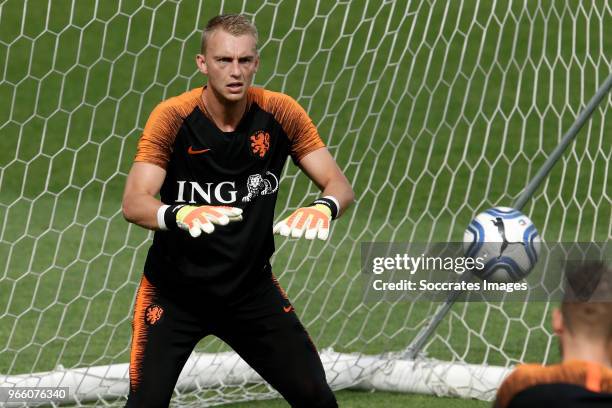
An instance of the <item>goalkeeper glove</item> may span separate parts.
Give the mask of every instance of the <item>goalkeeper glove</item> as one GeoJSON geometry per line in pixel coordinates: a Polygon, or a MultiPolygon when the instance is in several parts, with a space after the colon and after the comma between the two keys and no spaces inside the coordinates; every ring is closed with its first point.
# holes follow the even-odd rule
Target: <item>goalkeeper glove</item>
{"type": "Polygon", "coordinates": [[[328,196],[314,201],[310,206],[304,207],[298,209],[286,219],[276,224],[273,229],[273,233],[296,238],[300,238],[303,234],[306,239],[312,240],[316,237],[322,240],[328,239],[330,221],[336,218],[339,207],[335,198],[328,196]]]}
{"type": "Polygon", "coordinates": [[[209,234],[214,231],[214,224],[221,225],[226,225],[230,222],[238,221],[242,220],[242,209],[234,207],[222,206],[207,206],[175,205],[173,206],[162,206],[158,211],[158,222],[160,229],[171,229],[175,226],[188,232],[194,238],[200,236],[202,231],[209,234]]]}

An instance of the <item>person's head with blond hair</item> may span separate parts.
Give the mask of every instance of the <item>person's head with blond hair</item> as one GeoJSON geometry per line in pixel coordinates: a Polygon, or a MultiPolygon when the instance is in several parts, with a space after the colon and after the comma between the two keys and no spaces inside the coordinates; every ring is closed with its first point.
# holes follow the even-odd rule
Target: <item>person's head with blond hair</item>
{"type": "Polygon", "coordinates": [[[222,116],[221,112],[230,113],[237,117],[241,117],[245,109],[247,93],[259,65],[259,57],[257,49],[257,42],[258,36],[256,27],[246,16],[238,14],[227,14],[213,17],[207,24],[202,33],[201,53],[196,55],[196,63],[199,70],[208,78],[206,92],[203,97],[208,109],[215,111],[222,116]]]}
{"type": "Polygon", "coordinates": [[[207,44],[212,34],[217,30],[222,30],[230,34],[235,37],[239,37],[245,35],[249,35],[254,39],[255,51],[258,39],[258,33],[255,26],[246,16],[239,14],[225,14],[223,15],[219,15],[209,20],[202,33],[201,46],[201,54],[206,54],[207,44]]]}
{"type": "Polygon", "coordinates": [[[563,361],[559,364],[548,365],[532,364],[520,364],[505,378],[496,395],[495,408],[502,408],[554,406],[578,408],[612,406],[612,269],[603,262],[571,262],[566,262],[564,295],[560,307],[553,310],[552,321],[553,330],[558,337],[563,361]]]}
{"type": "Polygon", "coordinates": [[[581,262],[568,265],[565,272],[566,286],[564,295],[560,308],[553,310],[552,323],[553,329],[559,338],[562,356],[564,361],[575,359],[595,361],[608,366],[612,366],[612,269],[603,262],[581,262]]]}

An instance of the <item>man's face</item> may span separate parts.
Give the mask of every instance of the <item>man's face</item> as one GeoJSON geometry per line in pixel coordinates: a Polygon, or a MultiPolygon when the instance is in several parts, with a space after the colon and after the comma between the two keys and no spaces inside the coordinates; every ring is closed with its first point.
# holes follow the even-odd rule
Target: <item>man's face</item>
{"type": "Polygon", "coordinates": [[[256,40],[250,35],[243,35],[236,37],[220,28],[212,33],[208,39],[205,55],[197,55],[196,60],[198,67],[202,73],[208,76],[208,85],[215,94],[223,102],[236,102],[242,100],[246,95],[247,89],[251,85],[253,77],[257,70],[259,61],[256,49],[256,40]]]}

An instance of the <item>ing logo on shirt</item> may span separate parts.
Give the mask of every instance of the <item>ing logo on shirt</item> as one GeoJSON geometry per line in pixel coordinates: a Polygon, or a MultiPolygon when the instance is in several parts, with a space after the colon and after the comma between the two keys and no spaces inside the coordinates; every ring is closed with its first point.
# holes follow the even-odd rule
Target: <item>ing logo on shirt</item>
{"type": "Polygon", "coordinates": [[[250,150],[253,155],[257,157],[262,158],[266,155],[269,150],[270,146],[270,134],[262,130],[259,130],[250,136],[250,150]]]}
{"type": "Polygon", "coordinates": [[[152,326],[153,325],[157,323],[161,318],[164,312],[163,308],[160,306],[156,304],[151,304],[146,308],[145,313],[145,320],[147,324],[152,326]]]}

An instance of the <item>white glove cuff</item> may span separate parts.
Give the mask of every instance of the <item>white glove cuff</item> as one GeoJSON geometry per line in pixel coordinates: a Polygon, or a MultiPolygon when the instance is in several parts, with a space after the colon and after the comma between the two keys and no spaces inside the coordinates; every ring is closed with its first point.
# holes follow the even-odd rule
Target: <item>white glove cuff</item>
{"type": "Polygon", "coordinates": [[[165,222],[165,214],[166,210],[171,206],[168,205],[162,205],[157,211],[157,221],[159,229],[159,230],[164,231],[168,230],[168,228],[165,222]]]}
{"type": "Polygon", "coordinates": [[[333,196],[330,195],[322,197],[328,199],[334,202],[336,206],[337,210],[337,214],[339,214],[341,209],[339,202],[334,196],[333,196]]]}

